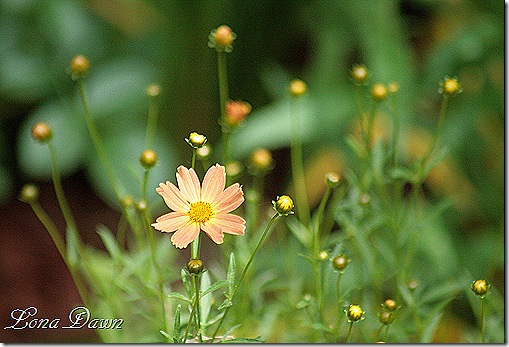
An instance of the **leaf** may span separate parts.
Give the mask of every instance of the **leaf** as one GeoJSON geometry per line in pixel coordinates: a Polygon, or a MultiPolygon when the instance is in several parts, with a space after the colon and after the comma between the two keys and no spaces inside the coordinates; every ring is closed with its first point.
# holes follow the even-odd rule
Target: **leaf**
{"type": "Polygon", "coordinates": [[[229,297],[232,297],[234,291],[235,285],[236,266],[236,262],[235,257],[233,251],[230,255],[227,274],[228,290],[229,297]]]}
{"type": "Polygon", "coordinates": [[[234,306],[233,305],[233,304],[230,298],[228,298],[224,300],[222,304],[218,307],[218,310],[222,310],[228,307],[234,306]]]}
{"type": "Polygon", "coordinates": [[[190,304],[192,304],[192,300],[180,293],[176,292],[172,292],[168,294],[168,297],[171,298],[182,300],[190,304]]]}
{"type": "MultiPolygon", "coordinates": [[[[172,339],[174,343],[179,343],[180,341],[180,334],[181,314],[180,316],[181,309],[181,305],[179,304],[178,303],[177,308],[175,314],[174,324],[173,339],[172,339]]],[[[168,335],[166,333],[166,337],[170,340],[168,335]]]]}
{"type": "MultiPolygon", "coordinates": [[[[207,322],[208,317],[210,312],[212,301],[212,295],[200,295],[200,316],[201,322],[207,322]]],[[[209,271],[202,273],[201,277],[200,290],[202,292],[204,292],[211,287],[211,281],[209,271]]]]}
{"type": "Polygon", "coordinates": [[[111,232],[107,227],[103,225],[98,225],[96,231],[101,238],[108,252],[114,261],[118,261],[122,260],[122,251],[119,246],[116,239],[111,232]]]}
{"type": "Polygon", "coordinates": [[[228,337],[229,334],[234,330],[240,326],[240,324],[238,324],[226,330],[219,342],[220,343],[225,342],[228,337]]]}
{"type": "Polygon", "coordinates": [[[223,343],[263,343],[266,341],[262,339],[261,340],[261,336],[257,336],[256,338],[235,338],[228,340],[220,341],[223,343]]]}
{"type": "Polygon", "coordinates": [[[192,297],[193,295],[193,291],[185,269],[181,269],[181,279],[183,283],[185,289],[188,296],[188,297],[192,297]]]}
{"type": "Polygon", "coordinates": [[[202,297],[207,295],[220,288],[225,286],[229,284],[229,282],[222,280],[216,282],[210,286],[205,290],[201,293],[202,297]]]}
{"type": "Polygon", "coordinates": [[[304,247],[309,248],[310,248],[312,240],[312,231],[310,230],[296,218],[287,218],[286,221],[289,229],[296,238],[304,247]]]}

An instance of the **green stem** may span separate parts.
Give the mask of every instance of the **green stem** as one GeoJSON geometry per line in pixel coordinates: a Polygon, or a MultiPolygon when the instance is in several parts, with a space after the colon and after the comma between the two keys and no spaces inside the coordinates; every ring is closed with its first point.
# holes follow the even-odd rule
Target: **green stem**
{"type": "Polygon", "coordinates": [[[481,304],[481,336],[482,342],[484,345],[485,341],[485,304],[484,297],[482,297],[480,298],[481,304]]]}
{"type": "Polygon", "coordinates": [[[362,87],[361,85],[357,85],[355,89],[356,91],[356,98],[357,106],[359,113],[359,124],[361,137],[364,141],[366,144],[366,133],[364,127],[365,120],[365,116],[362,101],[362,87]]]}
{"type": "Polygon", "coordinates": [[[350,343],[351,337],[352,327],[354,322],[352,321],[351,320],[349,327],[347,336],[346,341],[346,343],[350,343]]]}
{"type": "MultiPolygon", "coordinates": [[[[58,202],[63,215],[66,222],[67,227],[71,229],[77,234],[77,229],[75,221],[69,206],[63,190],[60,173],[58,168],[56,155],[54,147],[52,141],[48,141],[48,146],[50,151],[52,164],[52,173],[53,183],[58,202]]],[[[82,245],[78,244],[78,249],[80,249],[82,245]]]]}
{"type": "Polygon", "coordinates": [[[386,327],[385,331],[384,340],[382,341],[387,342],[389,329],[390,325],[391,324],[387,324],[386,327]]]}
{"type": "Polygon", "coordinates": [[[37,201],[33,201],[28,203],[49,234],[63,260],[70,272],[78,291],[83,303],[86,304],[87,302],[86,291],[86,287],[82,280],[74,268],[69,262],[66,253],[66,248],[65,243],[59,232],[57,228],[51,219],[37,201]]]}
{"type": "Polygon", "coordinates": [[[292,133],[291,156],[291,162],[293,182],[295,193],[296,207],[299,219],[305,226],[309,226],[310,218],[310,210],[305,182],[304,168],[303,161],[302,151],[301,134],[299,122],[299,113],[297,109],[297,100],[292,100],[291,104],[292,124],[292,133]]]}
{"type": "MultiPolygon", "coordinates": [[[[269,231],[271,226],[274,222],[280,215],[277,212],[270,220],[265,229],[256,246],[244,268],[242,273],[237,284],[232,293],[232,296],[228,299],[232,302],[239,289],[240,285],[242,282],[260,246],[263,242],[269,231]]],[[[212,341],[213,341],[219,330],[231,306],[225,307],[225,311],[212,337],[212,341]]]]}
{"type": "Polygon", "coordinates": [[[121,204],[121,195],[118,180],[112,167],[111,168],[111,163],[108,159],[105,149],[99,135],[97,128],[90,112],[89,107],[86,96],[84,84],[82,79],[78,79],[78,84],[81,98],[84,110],[87,127],[95,149],[112,187],[118,199],[121,204]]]}
{"type": "Polygon", "coordinates": [[[230,128],[224,123],[226,116],[226,104],[229,98],[228,93],[227,67],[226,56],[226,52],[218,51],[218,75],[219,91],[220,107],[222,128],[223,134],[222,133],[223,147],[223,163],[226,164],[230,159],[229,146],[229,142],[230,128]]]}
{"type": "Polygon", "coordinates": [[[202,340],[201,325],[200,306],[200,302],[199,277],[197,276],[192,276],[193,284],[194,284],[195,296],[195,304],[196,308],[195,310],[196,322],[196,326],[198,337],[200,342],[204,342],[202,340]]]}
{"type": "Polygon", "coordinates": [[[145,148],[150,148],[152,145],[156,130],[157,121],[158,117],[158,108],[157,104],[156,99],[155,97],[149,97],[149,106],[147,122],[145,142],[145,148]]]}
{"type": "Polygon", "coordinates": [[[339,327],[340,329],[342,319],[341,319],[343,312],[341,307],[342,301],[340,289],[341,279],[343,273],[341,270],[338,275],[338,278],[336,284],[336,288],[338,307],[338,321],[336,330],[339,331],[339,327]]]}
{"type": "Polygon", "coordinates": [[[397,94],[396,94],[392,96],[393,120],[393,124],[392,145],[392,165],[394,166],[396,165],[397,157],[397,146],[399,135],[399,130],[400,126],[399,121],[399,117],[397,103],[397,97],[396,99],[397,94]]]}

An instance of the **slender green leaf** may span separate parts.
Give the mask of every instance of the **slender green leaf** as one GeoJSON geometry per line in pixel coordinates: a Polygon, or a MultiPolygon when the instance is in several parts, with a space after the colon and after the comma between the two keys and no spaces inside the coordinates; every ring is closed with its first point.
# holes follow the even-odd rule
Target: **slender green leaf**
{"type": "MultiPolygon", "coordinates": [[[[207,322],[211,307],[212,303],[212,295],[200,295],[200,316],[201,322],[207,322]]],[[[200,290],[202,292],[204,292],[211,287],[211,281],[209,271],[202,273],[201,277],[200,290]]]]}
{"type": "Polygon", "coordinates": [[[111,232],[107,227],[103,225],[98,225],[96,231],[101,238],[108,252],[114,261],[120,261],[122,258],[122,251],[119,246],[116,239],[111,232]]]}
{"type": "Polygon", "coordinates": [[[201,293],[202,297],[207,295],[224,286],[229,285],[229,283],[228,281],[220,280],[211,285],[201,293]]]}
{"type": "Polygon", "coordinates": [[[231,253],[230,254],[229,261],[227,274],[228,290],[229,297],[232,297],[234,290],[235,286],[236,266],[236,262],[235,257],[233,252],[231,253]]]}
{"type": "Polygon", "coordinates": [[[173,339],[172,339],[175,343],[179,343],[180,341],[180,332],[181,316],[180,311],[181,313],[181,305],[179,304],[178,303],[177,308],[175,313],[174,326],[173,335],[173,339]]]}
{"type": "Polygon", "coordinates": [[[176,292],[173,292],[169,293],[168,297],[171,298],[182,300],[189,303],[190,304],[192,304],[192,300],[185,296],[180,293],[176,292]]]}

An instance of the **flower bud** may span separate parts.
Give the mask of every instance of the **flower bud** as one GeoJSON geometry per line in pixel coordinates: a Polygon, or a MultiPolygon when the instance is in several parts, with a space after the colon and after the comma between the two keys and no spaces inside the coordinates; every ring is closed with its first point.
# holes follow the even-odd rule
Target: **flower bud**
{"type": "Polygon", "coordinates": [[[209,47],[214,48],[219,52],[231,52],[233,48],[232,45],[236,37],[236,35],[229,26],[225,25],[221,25],[216,29],[211,31],[209,35],[209,44],[208,42],[209,47]]]}
{"type": "Polygon", "coordinates": [[[381,83],[377,83],[373,85],[371,90],[371,94],[374,100],[380,102],[384,100],[387,97],[388,93],[387,87],[383,84],[381,83]]]}
{"type": "Polygon", "coordinates": [[[29,203],[34,202],[38,199],[39,195],[39,191],[38,187],[33,184],[25,184],[22,188],[20,192],[19,198],[22,202],[29,203]]]}
{"type": "Polygon", "coordinates": [[[82,55],[76,55],[76,56],[72,58],[70,65],[71,75],[74,80],[85,77],[89,70],[90,66],[89,60],[84,56],[82,55]]]}
{"type": "Polygon", "coordinates": [[[202,273],[204,266],[203,262],[199,259],[191,259],[187,264],[186,269],[187,267],[187,269],[191,275],[198,275],[201,273],[202,273]]]}
{"type": "Polygon", "coordinates": [[[291,95],[297,97],[302,96],[307,90],[307,84],[301,80],[299,79],[295,79],[290,82],[290,87],[289,87],[291,95]]]}
{"type": "Polygon", "coordinates": [[[318,253],[318,260],[323,261],[327,260],[329,257],[329,255],[327,251],[323,250],[318,253]]]}
{"type": "Polygon", "coordinates": [[[157,160],[157,156],[155,152],[151,149],[147,149],[142,152],[142,153],[139,160],[140,160],[141,165],[146,169],[148,169],[152,167],[156,164],[157,160]]]}
{"type": "Polygon", "coordinates": [[[462,92],[462,89],[460,84],[457,78],[450,78],[446,76],[440,85],[439,92],[444,94],[447,95],[454,95],[462,92]]]}
{"type": "Polygon", "coordinates": [[[251,106],[249,103],[242,101],[236,101],[230,100],[226,102],[225,113],[225,119],[226,123],[230,126],[235,126],[241,123],[244,119],[251,111],[251,106]]]}
{"type": "Polygon", "coordinates": [[[128,208],[133,207],[134,205],[134,201],[133,197],[129,195],[126,195],[121,198],[121,203],[123,207],[128,208]]]}
{"type": "Polygon", "coordinates": [[[203,147],[207,140],[207,138],[203,135],[199,134],[195,132],[191,132],[193,133],[190,133],[189,138],[185,140],[195,149],[203,147]]]}
{"type": "Polygon", "coordinates": [[[367,206],[370,202],[371,201],[371,197],[367,194],[362,194],[359,198],[359,204],[363,206],[367,206]]]}
{"type": "Polygon", "coordinates": [[[331,172],[327,172],[325,175],[325,182],[328,188],[333,189],[339,185],[340,181],[340,175],[336,173],[331,172]]]}
{"type": "Polygon", "coordinates": [[[342,272],[348,265],[350,262],[350,261],[345,255],[341,254],[333,258],[332,263],[333,267],[338,270],[342,272]]]}
{"type": "Polygon", "coordinates": [[[151,97],[155,97],[159,96],[161,89],[159,85],[157,84],[153,83],[149,85],[148,85],[145,90],[147,96],[151,97]]]}
{"type": "Polygon", "coordinates": [[[391,299],[386,299],[383,304],[381,305],[390,311],[392,311],[396,310],[397,306],[396,302],[395,301],[391,299]]]}
{"type": "Polygon", "coordinates": [[[394,320],[394,315],[392,312],[384,311],[379,314],[379,319],[382,324],[387,325],[391,324],[394,320]]]}
{"type": "Polygon", "coordinates": [[[50,140],[52,136],[52,132],[50,128],[47,124],[42,122],[37,122],[32,128],[32,136],[35,140],[40,142],[42,143],[46,142],[50,140]]]}
{"type": "Polygon", "coordinates": [[[363,317],[365,313],[359,305],[353,305],[353,304],[349,306],[349,307],[345,312],[348,319],[348,322],[356,322],[365,318],[363,317]]]}
{"type": "Polygon", "coordinates": [[[475,295],[477,295],[481,297],[484,297],[488,292],[488,290],[490,286],[487,281],[483,280],[484,279],[481,279],[474,281],[471,286],[471,289],[475,295]]]}
{"type": "Polygon", "coordinates": [[[361,84],[366,80],[368,76],[368,72],[367,68],[363,65],[354,65],[352,68],[351,72],[351,76],[354,81],[358,84],[360,85],[361,84]]]}
{"type": "Polygon", "coordinates": [[[286,216],[294,213],[293,211],[294,205],[293,201],[289,196],[285,195],[281,196],[278,196],[276,201],[272,201],[274,209],[282,216],[286,216]]]}
{"type": "Polygon", "coordinates": [[[201,147],[196,149],[196,153],[199,158],[202,159],[206,159],[210,154],[212,150],[210,145],[209,144],[205,144],[201,147]]]}
{"type": "Polygon", "coordinates": [[[395,82],[390,82],[388,85],[388,89],[390,93],[395,93],[399,91],[399,84],[395,82]]]}
{"type": "Polygon", "coordinates": [[[225,165],[225,171],[227,175],[227,176],[232,177],[239,175],[242,171],[243,169],[242,164],[238,161],[233,160],[228,162],[225,165]]]}
{"type": "Polygon", "coordinates": [[[147,207],[147,202],[144,200],[139,200],[135,205],[136,210],[140,213],[142,213],[146,211],[148,206],[147,207]]]}
{"type": "Polygon", "coordinates": [[[250,161],[251,167],[257,171],[266,171],[271,169],[273,164],[273,161],[272,156],[270,151],[264,148],[256,148],[252,153],[250,157],[250,161]]]}

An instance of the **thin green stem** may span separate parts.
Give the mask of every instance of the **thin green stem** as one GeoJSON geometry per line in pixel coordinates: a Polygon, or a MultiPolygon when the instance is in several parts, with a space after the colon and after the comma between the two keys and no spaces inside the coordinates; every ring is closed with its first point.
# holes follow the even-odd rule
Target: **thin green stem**
{"type": "Polygon", "coordinates": [[[195,312],[196,326],[198,337],[200,342],[204,342],[202,340],[202,333],[200,309],[200,300],[199,277],[197,276],[192,276],[192,280],[194,285],[195,295],[195,305],[196,307],[195,312]]]}
{"type": "Polygon", "coordinates": [[[364,128],[365,118],[365,117],[362,100],[362,90],[363,90],[361,85],[357,85],[355,89],[356,91],[356,98],[357,106],[359,113],[359,124],[361,136],[365,143],[366,141],[366,133],[364,128]]]}
{"type": "MultiPolygon", "coordinates": [[[[263,242],[269,231],[271,226],[274,222],[280,215],[277,212],[270,220],[267,225],[254,250],[245,266],[237,284],[233,290],[232,295],[229,299],[232,303],[234,298],[237,293],[240,286],[259,248],[263,242]]],[[[213,341],[219,330],[231,306],[225,307],[225,311],[212,337],[212,341],[213,341]]]]}
{"type": "Polygon", "coordinates": [[[152,145],[156,130],[158,115],[158,106],[155,97],[149,97],[149,108],[148,112],[146,132],[145,143],[145,148],[150,148],[152,145]]]}
{"type": "Polygon", "coordinates": [[[292,131],[291,158],[291,162],[293,182],[295,193],[296,207],[299,219],[304,225],[309,226],[310,219],[310,209],[308,200],[306,187],[302,152],[301,133],[299,121],[298,102],[292,98],[291,103],[292,131]]]}
{"type": "Polygon", "coordinates": [[[112,187],[119,201],[121,201],[121,195],[118,180],[108,158],[104,147],[99,135],[99,133],[91,114],[86,96],[84,83],[82,79],[78,79],[78,84],[81,98],[84,110],[85,118],[88,130],[93,143],[95,149],[112,187]]]}
{"type": "Polygon", "coordinates": [[[483,345],[485,342],[485,302],[484,297],[480,297],[481,305],[481,338],[483,345]]]}
{"type": "Polygon", "coordinates": [[[33,201],[28,203],[49,234],[64,262],[68,268],[70,272],[75,284],[79,294],[84,304],[87,304],[86,287],[82,280],[74,268],[69,262],[66,253],[66,247],[65,243],[58,230],[56,226],[51,219],[37,201],[33,201]]]}
{"type": "Polygon", "coordinates": [[[389,329],[390,325],[391,324],[387,324],[386,327],[384,336],[384,340],[382,341],[387,342],[389,329]]]}
{"type": "Polygon", "coordinates": [[[391,154],[392,152],[392,165],[395,166],[397,161],[397,147],[399,135],[399,127],[400,129],[399,118],[397,100],[397,93],[394,93],[393,97],[392,95],[393,123],[392,146],[391,154]]]}
{"type": "Polygon", "coordinates": [[[354,322],[352,321],[351,320],[349,327],[347,336],[346,341],[346,343],[350,343],[351,337],[352,327],[354,322]]]}
{"type": "MultiPolygon", "coordinates": [[[[52,175],[53,183],[58,202],[63,215],[66,222],[67,227],[73,230],[77,233],[77,229],[75,221],[69,206],[63,190],[60,173],[58,167],[55,149],[51,140],[47,142],[50,151],[52,164],[52,175]]],[[[78,248],[82,248],[80,244],[77,244],[78,248]]]]}
{"type": "Polygon", "coordinates": [[[223,163],[227,163],[230,159],[230,150],[229,146],[230,128],[224,121],[226,116],[226,104],[229,98],[227,74],[227,69],[226,52],[222,51],[218,51],[218,75],[219,91],[219,95],[221,118],[222,129],[223,153],[223,163]]]}
{"type": "Polygon", "coordinates": [[[336,284],[337,301],[338,305],[338,317],[337,326],[336,330],[339,331],[339,327],[340,329],[342,319],[341,318],[343,313],[342,309],[342,305],[343,299],[342,301],[341,293],[340,289],[341,279],[343,273],[341,270],[338,275],[338,278],[336,284]]]}

